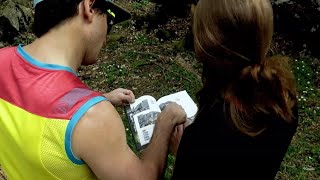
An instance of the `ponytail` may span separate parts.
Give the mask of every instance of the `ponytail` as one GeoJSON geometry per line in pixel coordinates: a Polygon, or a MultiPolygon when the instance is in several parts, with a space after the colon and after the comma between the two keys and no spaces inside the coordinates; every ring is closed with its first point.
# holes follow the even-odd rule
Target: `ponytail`
{"type": "Polygon", "coordinates": [[[240,73],[239,78],[232,83],[225,93],[225,99],[229,105],[228,110],[229,108],[230,118],[235,126],[242,132],[251,136],[255,136],[261,133],[265,129],[269,122],[261,122],[256,118],[258,114],[276,115],[288,123],[292,123],[295,118],[293,114],[292,109],[296,103],[296,95],[295,82],[292,74],[288,66],[288,58],[274,57],[265,61],[261,61],[265,63],[245,67],[240,73]]]}

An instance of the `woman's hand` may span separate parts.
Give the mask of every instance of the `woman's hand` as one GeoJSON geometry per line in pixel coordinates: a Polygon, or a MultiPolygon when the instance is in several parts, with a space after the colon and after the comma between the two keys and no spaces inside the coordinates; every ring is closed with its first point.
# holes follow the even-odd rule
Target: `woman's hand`
{"type": "Polygon", "coordinates": [[[172,134],[170,142],[170,148],[169,146],[170,151],[175,158],[177,154],[177,153],[180,143],[181,140],[184,132],[184,129],[191,124],[192,121],[188,119],[187,119],[185,123],[183,124],[179,124],[181,125],[176,126],[172,134]]]}
{"type": "Polygon", "coordinates": [[[184,131],[184,125],[182,124],[177,126],[176,126],[172,134],[170,142],[170,146],[169,149],[173,156],[176,157],[176,156],[180,142],[184,131]]]}
{"type": "Polygon", "coordinates": [[[129,104],[134,102],[135,101],[135,97],[132,91],[130,90],[125,89],[121,88],[119,88],[105,94],[102,94],[115,106],[125,106],[129,104]]]}

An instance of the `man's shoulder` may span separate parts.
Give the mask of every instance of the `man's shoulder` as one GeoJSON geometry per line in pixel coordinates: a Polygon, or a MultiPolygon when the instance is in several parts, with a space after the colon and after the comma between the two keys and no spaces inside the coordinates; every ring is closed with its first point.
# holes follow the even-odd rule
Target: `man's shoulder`
{"type": "Polygon", "coordinates": [[[111,103],[105,100],[98,103],[93,106],[82,116],[80,120],[77,124],[74,133],[78,136],[82,137],[80,142],[83,142],[84,137],[93,137],[87,140],[101,138],[106,140],[106,142],[108,138],[111,142],[113,138],[114,139],[123,138],[125,137],[123,124],[120,116],[114,107],[111,103]],[[112,134],[112,136],[109,135],[112,134]]]}
{"type": "Polygon", "coordinates": [[[100,102],[94,105],[87,111],[85,116],[84,117],[84,118],[88,117],[96,119],[112,119],[116,117],[119,117],[119,115],[117,111],[113,105],[108,101],[106,100],[102,101],[100,101],[100,102]]]}
{"type": "Polygon", "coordinates": [[[83,116],[80,121],[81,127],[86,129],[89,128],[89,129],[95,127],[97,130],[102,128],[103,129],[113,129],[113,131],[119,130],[119,129],[114,127],[122,124],[122,122],[121,118],[119,114],[115,108],[109,101],[105,100],[104,100],[92,106],[83,116]]]}
{"type": "Polygon", "coordinates": [[[3,52],[1,51],[12,49],[10,50],[17,48],[14,46],[6,46],[8,47],[4,47],[0,48],[0,52],[3,52]]]}
{"type": "Polygon", "coordinates": [[[14,55],[14,54],[16,47],[3,47],[5,48],[0,48],[0,57],[5,56],[14,55]]]}

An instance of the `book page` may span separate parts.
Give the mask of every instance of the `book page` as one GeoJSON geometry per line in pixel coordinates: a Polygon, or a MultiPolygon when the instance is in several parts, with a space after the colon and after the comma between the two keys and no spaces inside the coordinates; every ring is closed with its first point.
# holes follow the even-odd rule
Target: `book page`
{"type": "Polygon", "coordinates": [[[175,102],[181,106],[185,111],[187,115],[187,119],[188,117],[192,122],[198,110],[198,108],[196,104],[187,92],[185,90],[176,93],[165,96],[161,98],[157,101],[158,106],[162,109],[166,106],[165,105],[171,102],[175,102]]]}
{"type": "Polygon", "coordinates": [[[156,99],[151,96],[142,96],[137,99],[136,99],[134,103],[127,107],[126,110],[128,116],[130,128],[137,143],[139,143],[139,147],[149,143],[152,136],[155,121],[160,113],[161,111],[155,100],[156,99]]]}
{"type": "Polygon", "coordinates": [[[159,107],[157,106],[155,98],[151,96],[148,95],[142,96],[135,100],[136,101],[128,106],[131,107],[127,110],[131,111],[127,113],[132,113],[132,115],[134,115],[140,113],[140,112],[152,109],[159,109],[159,107]]]}
{"type": "Polygon", "coordinates": [[[143,146],[149,143],[151,139],[156,121],[160,113],[160,111],[153,110],[149,110],[140,113],[133,116],[134,121],[137,132],[137,135],[141,146],[143,146]]]}

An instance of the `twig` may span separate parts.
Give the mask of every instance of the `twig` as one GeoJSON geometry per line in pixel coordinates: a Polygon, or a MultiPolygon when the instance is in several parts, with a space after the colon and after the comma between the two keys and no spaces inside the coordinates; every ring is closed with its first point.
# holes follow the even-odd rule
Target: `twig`
{"type": "MultiPolygon", "coordinates": [[[[168,71],[178,76],[183,79],[189,81],[187,82],[192,82],[191,80],[173,71],[171,71],[161,66],[162,65],[154,61],[149,61],[149,63],[145,63],[138,66],[140,67],[142,66],[154,64],[161,68],[163,73],[166,71],[168,71]]],[[[131,51],[134,53],[142,55],[149,55],[154,57],[158,57],[160,58],[164,57],[164,56],[150,52],[145,52],[135,51],[131,51]]]]}
{"type": "Polygon", "coordinates": [[[156,57],[164,57],[161,55],[150,52],[143,52],[137,51],[133,51],[133,53],[135,53],[143,55],[148,55],[156,57]]]}
{"type": "MultiPolygon", "coordinates": [[[[183,76],[182,76],[179,74],[173,71],[171,71],[170,72],[180,77],[185,80],[186,80],[191,83],[192,81],[189,79],[183,76]]],[[[160,63],[154,62],[150,62],[156,65],[161,68],[161,69],[165,71],[169,71],[168,69],[166,69],[159,64],[160,63]]]]}

